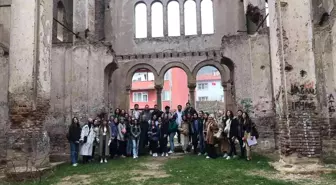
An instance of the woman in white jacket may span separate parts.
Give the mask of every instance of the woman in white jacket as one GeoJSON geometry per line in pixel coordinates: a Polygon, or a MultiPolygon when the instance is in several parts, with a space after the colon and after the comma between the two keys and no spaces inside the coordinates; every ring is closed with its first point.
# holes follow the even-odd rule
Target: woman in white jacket
{"type": "Polygon", "coordinates": [[[84,125],[81,132],[80,144],[81,142],[80,155],[84,156],[83,157],[83,163],[87,163],[91,156],[92,156],[93,146],[94,141],[96,137],[96,132],[94,132],[93,123],[93,121],[90,117],[88,120],[88,124],[84,125]]]}

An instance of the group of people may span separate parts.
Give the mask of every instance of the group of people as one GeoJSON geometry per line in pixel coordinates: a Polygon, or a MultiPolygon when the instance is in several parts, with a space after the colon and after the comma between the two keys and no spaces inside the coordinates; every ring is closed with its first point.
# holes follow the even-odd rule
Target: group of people
{"type": "Polygon", "coordinates": [[[142,112],[139,109],[139,105],[135,105],[133,110],[129,113],[127,111],[117,108],[114,113],[107,120],[103,117],[98,117],[95,119],[89,118],[88,123],[81,127],[77,117],[73,117],[67,136],[70,143],[71,157],[71,162],[73,166],[78,166],[78,152],[83,158],[83,163],[87,163],[95,159],[96,149],[99,149],[98,154],[100,159],[100,163],[107,163],[107,158],[124,157],[133,156],[134,160],[140,155],[150,154],[154,157],[163,156],[168,156],[175,151],[174,140],[177,133],[177,142],[181,145],[184,153],[192,152],[199,155],[204,155],[208,158],[216,158],[221,155],[228,160],[237,157],[236,144],[240,145],[241,157],[251,161],[251,146],[255,145],[259,135],[255,125],[249,117],[248,113],[238,110],[236,118],[232,111],[218,112],[216,115],[201,111],[197,112],[188,102],[182,111],[182,106],[178,104],[177,111],[172,112],[169,106],[166,106],[164,111],[160,110],[156,104],[151,112],[147,104],[142,112]],[[220,152],[216,152],[216,145],[220,147],[220,152]]]}

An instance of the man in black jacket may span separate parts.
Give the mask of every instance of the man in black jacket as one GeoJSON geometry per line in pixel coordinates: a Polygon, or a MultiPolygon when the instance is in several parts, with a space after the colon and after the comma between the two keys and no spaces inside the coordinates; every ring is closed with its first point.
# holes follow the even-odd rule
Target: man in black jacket
{"type": "Polygon", "coordinates": [[[187,102],[186,105],[186,107],[183,112],[183,115],[188,115],[188,114],[192,116],[196,113],[197,115],[197,111],[193,108],[189,102],[187,102]]]}
{"type": "Polygon", "coordinates": [[[154,110],[151,115],[151,117],[152,119],[155,114],[157,118],[162,117],[160,116],[164,113],[160,110],[159,111],[158,105],[154,105],[154,110]]]}

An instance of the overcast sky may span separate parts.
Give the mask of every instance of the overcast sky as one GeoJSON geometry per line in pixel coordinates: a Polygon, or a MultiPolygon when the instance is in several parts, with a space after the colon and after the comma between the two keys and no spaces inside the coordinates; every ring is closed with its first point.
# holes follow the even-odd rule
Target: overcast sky
{"type": "MultiPolygon", "coordinates": [[[[171,1],[168,5],[168,10],[167,14],[168,22],[168,36],[180,36],[180,14],[179,3],[176,1],[171,1]]],[[[196,3],[192,0],[188,0],[185,4],[184,10],[185,20],[185,35],[197,35],[196,3]]],[[[213,17],[213,7],[212,0],[203,0],[201,6],[202,32],[204,34],[211,34],[214,32],[213,17]]],[[[152,15],[152,37],[163,37],[163,7],[161,3],[157,2],[152,5],[151,11],[152,15]]],[[[135,11],[136,27],[136,38],[147,38],[147,12],[145,4],[138,4],[135,11]]]]}

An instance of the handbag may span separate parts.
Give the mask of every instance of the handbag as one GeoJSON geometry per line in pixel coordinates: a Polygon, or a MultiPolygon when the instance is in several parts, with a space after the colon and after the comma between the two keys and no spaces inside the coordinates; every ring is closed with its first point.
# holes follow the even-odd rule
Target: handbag
{"type": "Polygon", "coordinates": [[[91,129],[90,129],[88,134],[86,135],[88,136],[84,136],[83,141],[83,143],[86,143],[89,135],[90,135],[91,129]]]}

